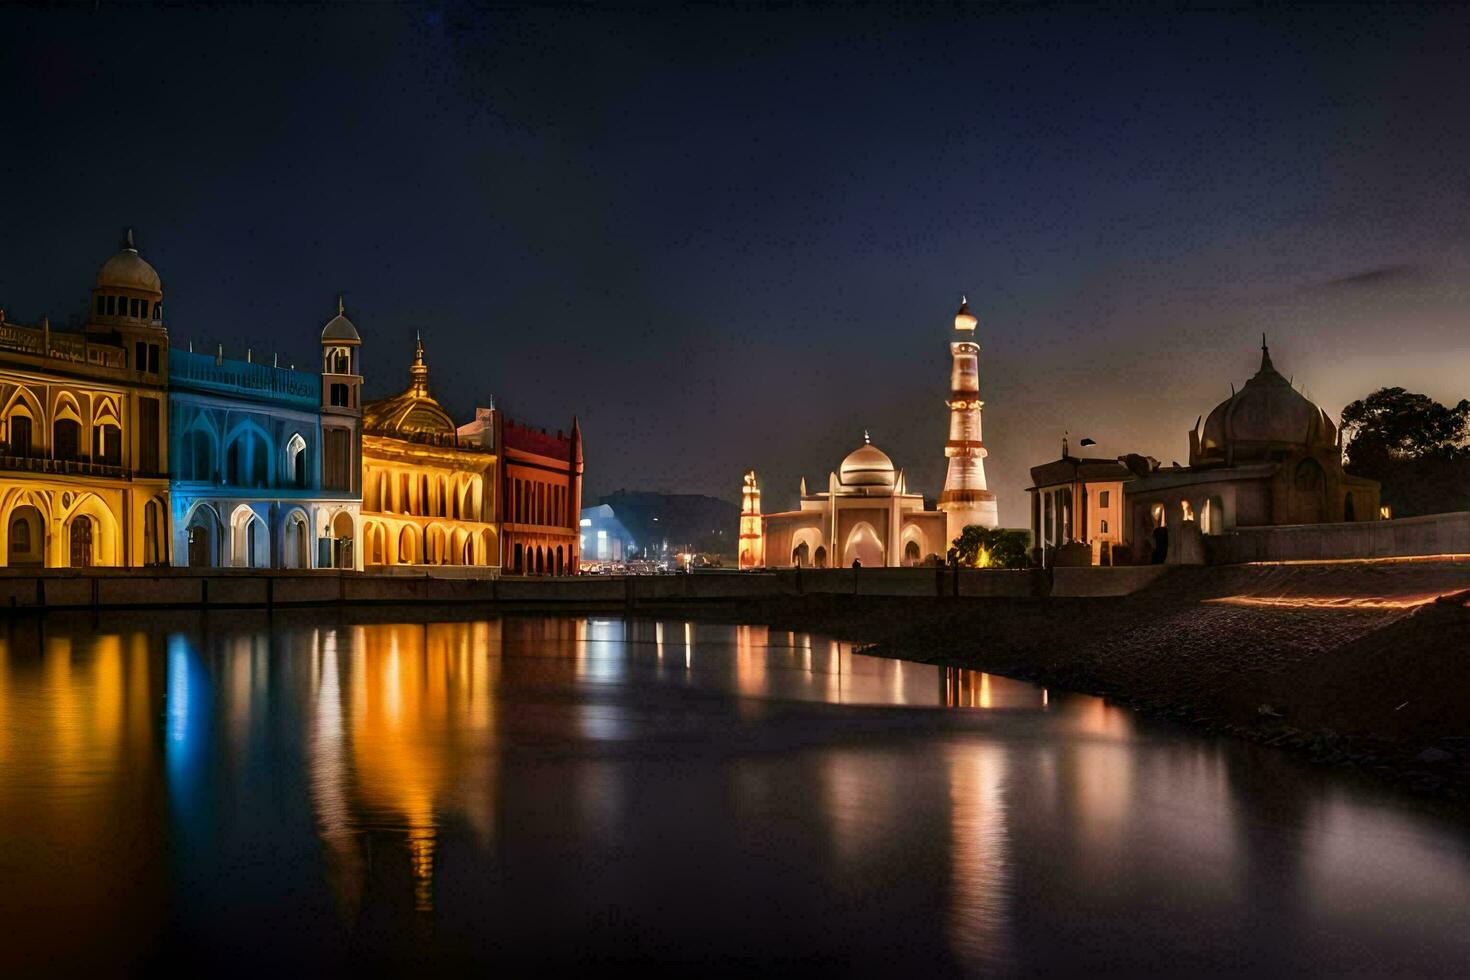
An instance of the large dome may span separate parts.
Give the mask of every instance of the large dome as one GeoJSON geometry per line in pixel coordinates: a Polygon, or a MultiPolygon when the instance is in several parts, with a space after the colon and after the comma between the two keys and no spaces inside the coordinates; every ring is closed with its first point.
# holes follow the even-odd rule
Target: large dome
{"type": "Polygon", "coordinates": [[[1198,457],[1200,461],[1245,462],[1269,458],[1274,451],[1305,447],[1328,447],[1336,445],[1336,428],[1327,413],[1295,389],[1290,381],[1276,371],[1263,343],[1261,369],[1237,392],[1216,407],[1207,417],[1200,437],[1198,457]]]}
{"type": "Polygon", "coordinates": [[[838,471],[841,484],[848,487],[875,487],[892,489],[896,482],[896,472],[892,460],[877,447],[866,441],[844,459],[838,471]]]}
{"type": "Polygon", "coordinates": [[[429,392],[427,380],[428,375],[421,338],[416,340],[415,356],[410,368],[411,382],[409,388],[398,395],[363,404],[363,428],[365,432],[410,438],[427,437],[433,440],[453,443],[456,439],[456,427],[448,414],[429,392]]]}
{"type": "Polygon", "coordinates": [[[156,270],[140,256],[134,244],[131,230],[129,229],[122,247],[117,253],[106,261],[99,271],[95,287],[100,290],[117,288],[139,290],[161,295],[161,280],[156,270]]]}

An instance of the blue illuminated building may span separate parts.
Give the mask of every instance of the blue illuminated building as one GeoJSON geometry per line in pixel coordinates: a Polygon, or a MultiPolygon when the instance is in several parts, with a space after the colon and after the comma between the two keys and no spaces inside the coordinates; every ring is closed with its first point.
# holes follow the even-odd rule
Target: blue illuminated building
{"type": "Polygon", "coordinates": [[[170,471],[174,564],[198,567],[311,568],[362,568],[361,550],[354,546],[361,533],[361,400],[360,337],[338,301],[338,313],[321,331],[322,373],[226,357],[221,349],[212,354],[173,350],[168,359],[170,471]]]}

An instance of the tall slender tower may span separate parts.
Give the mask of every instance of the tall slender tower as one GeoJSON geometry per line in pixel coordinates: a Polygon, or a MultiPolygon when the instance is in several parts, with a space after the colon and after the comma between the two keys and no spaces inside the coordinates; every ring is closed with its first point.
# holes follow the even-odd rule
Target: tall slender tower
{"type": "Polygon", "coordinates": [[[947,535],[952,542],[966,526],[975,525],[993,528],[999,525],[996,498],[987,488],[983,461],[987,454],[981,436],[981,413],[983,402],[979,396],[978,358],[980,349],[974,338],[977,321],[964,298],[954,320],[954,336],[949,346],[953,361],[950,392],[947,402],[950,417],[949,436],[944,449],[948,464],[944,489],[938,507],[947,513],[947,535]]]}
{"type": "Polygon", "coordinates": [[[744,477],[739,533],[739,569],[764,567],[764,557],[760,494],[754,470],[748,470],[744,477]]]}

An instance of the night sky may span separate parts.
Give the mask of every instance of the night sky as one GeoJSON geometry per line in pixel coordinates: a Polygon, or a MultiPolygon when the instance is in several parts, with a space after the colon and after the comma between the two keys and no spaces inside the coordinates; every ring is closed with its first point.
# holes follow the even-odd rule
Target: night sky
{"type": "Polygon", "coordinates": [[[1402,385],[1448,400],[1470,395],[1470,8],[1354,7],[1306,12],[939,8],[619,10],[481,10],[453,5],[214,9],[107,5],[0,10],[0,304],[15,321],[80,317],[96,272],[129,224],[163,279],[172,342],[281,353],[283,361],[316,365],[316,336],[341,291],[363,336],[369,398],[403,389],[415,330],[423,331],[434,393],[461,419],[491,395],[514,416],[554,431],[580,415],[587,442],[587,496],[626,487],[737,496],[743,469],[758,468],[770,511],[794,504],[799,476],[819,485],[868,428],[919,490],[936,497],[942,482],[950,321],[963,291],[979,316],[988,472],[1005,524],[1025,524],[1027,467],[1056,456],[1063,429],[1098,440],[1098,456],[1134,451],[1185,462],[1187,428],[1257,369],[1260,332],[1268,332],[1275,364],[1331,413],[1380,385],[1402,385]]]}

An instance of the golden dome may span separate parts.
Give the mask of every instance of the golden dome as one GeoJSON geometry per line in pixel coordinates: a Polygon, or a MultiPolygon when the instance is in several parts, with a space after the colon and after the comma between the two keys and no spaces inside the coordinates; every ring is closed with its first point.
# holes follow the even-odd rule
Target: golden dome
{"type": "Polygon", "coordinates": [[[148,292],[162,298],[161,281],[156,270],[140,256],[134,243],[132,230],[128,229],[120,250],[105,262],[99,271],[95,285],[96,290],[127,289],[148,292]]]}
{"type": "Polygon", "coordinates": [[[423,345],[420,337],[416,342],[415,357],[410,369],[411,381],[409,388],[398,395],[363,404],[363,427],[365,432],[404,437],[427,437],[435,441],[455,441],[456,428],[450,416],[429,393],[427,381],[428,372],[423,357],[423,345]]]}
{"type": "Polygon", "coordinates": [[[865,434],[865,442],[844,459],[839,470],[839,479],[842,485],[848,487],[873,487],[891,489],[896,485],[896,471],[892,460],[882,451],[868,441],[865,434]]]}

